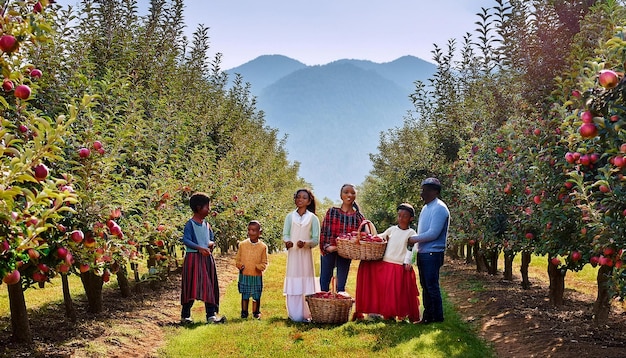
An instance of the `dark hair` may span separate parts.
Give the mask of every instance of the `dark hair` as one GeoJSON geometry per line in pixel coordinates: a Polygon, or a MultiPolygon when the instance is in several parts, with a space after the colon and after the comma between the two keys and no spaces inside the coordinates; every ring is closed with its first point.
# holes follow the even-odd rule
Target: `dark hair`
{"type": "Polygon", "coordinates": [[[401,203],[397,208],[398,212],[400,210],[404,210],[408,212],[412,216],[410,217],[415,217],[415,211],[412,205],[411,205],[407,203],[401,203]]]}
{"type": "Polygon", "coordinates": [[[316,206],[315,197],[311,190],[307,188],[301,188],[296,191],[294,195],[294,200],[296,199],[297,195],[301,192],[306,192],[309,197],[311,201],[309,205],[308,205],[306,209],[314,214],[316,210],[316,206]]]}
{"type": "Polygon", "coordinates": [[[210,203],[210,198],[207,193],[199,192],[194,192],[196,193],[192,194],[189,200],[189,204],[192,211],[195,213],[198,211],[198,208],[210,203]]]}
{"type": "Polygon", "coordinates": [[[263,230],[262,229],[261,223],[257,220],[251,220],[248,224],[248,226],[253,225],[257,225],[259,229],[259,230],[263,230]]]}
{"type": "MultiPolygon", "coordinates": [[[[356,187],[355,185],[350,183],[347,183],[343,185],[342,186],[340,190],[340,198],[343,191],[343,190],[346,186],[350,186],[354,188],[356,194],[356,187]]],[[[358,205],[355,200],[352,205],[355,210],[355,211],[360,212],[360,209],[358,205]]]]}

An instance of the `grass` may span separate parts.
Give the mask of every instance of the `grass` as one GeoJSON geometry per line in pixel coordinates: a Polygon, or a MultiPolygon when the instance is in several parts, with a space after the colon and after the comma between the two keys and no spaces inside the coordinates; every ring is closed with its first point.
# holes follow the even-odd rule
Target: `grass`
{"type": "MultiPolygon", "coordinates": [[[[270,265],[264,276],[264,291],[261,302],[262,320],[240,319],[240,298],[235,281],[230,284],[221,303],[221,313],[229,317],[228,323],[223,325],[207,325],[199,323],[182,328],[167,328],[167,343],[160,353],[162,357],[274,357],[331,356],[352,357],[391,357],[412,355],[423,357],[493,357],[494,353],[459,316],[448,301],[444,302],[446,322],[427,325],[415,325],[402,322],[385,321],[350,322],[340,325],[331,325],[295,323],[288,320],[282,291],[286,261],[286,254],[272,254],[270,258],[270,265]]],[[[348,291],[354,292],[358,262],[354,262],[350,272],[348,291]]],[[[203,306],[198,302],[192,313],[199,322],[204,317],[203,306]]]]}
{"type": "MultiPolygon", "coordinates": [[[[572,271],[568,271],[565,278],[565,285],[566,289],[571,289],[589,295],[597,295],[597,274],[599,266],[594,268],[590,265],[585,265],[583,269],[577,272],[572,271]]],[[[548,260],[547,255],[541,256],[533,255],[528,270],[529,278],[532,284],[533,280],[540,280],[544,282],[549,282],[547,270],[548,260]]],[[[520,272],[521,262],[521,255],[516,255],[513,261],[513,273],[521,276],[520,272]]],[[[499,258],[498,266],[500,270],[504,270],[504,259],[502,253],[499,258]]]]}

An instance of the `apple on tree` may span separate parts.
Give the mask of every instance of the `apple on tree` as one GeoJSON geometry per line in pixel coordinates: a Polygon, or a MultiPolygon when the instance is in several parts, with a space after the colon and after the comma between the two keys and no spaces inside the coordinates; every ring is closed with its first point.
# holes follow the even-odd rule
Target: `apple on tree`
{"type": "Polygon", "coordinates": [[[16,51],[19,45],[19,43],[15,37],[11,35],[5,35],[7,34],[0,36],[0,50],[7,53],[11,53],[16,51]]]}
{"type": "Polygon", "coordinates": [[[19,282],[21,277],[20,271],[16,269],[6,274],[3,279],[3,282],[9,285],[15,284],[19,282]]]}
{"type": "Polygon", "coordinates": [[[36,179],[39,181],[45,180],[47,177],[49,173],[49,171],[46,165],[42,163],[37,165],[33,168],[35,180],[36,179]]]}
{"type": "Polygon", "coordinates": [[[31,94],[31,90],[29,86],[25,85],[21,84],[23,85],[19,85],[15,88],[14,95],[18,98],[25,100],[29,98],[31,94]]]}
{"type": "Polygon", "coordinates": [[[601,70],[599,73],[598,78],[599,84],[603,87],[607,89],[609,89],[613,88],[617,86],[619,82],[619,78],[616,72],[615,72],[611,70],[601,70]]]}

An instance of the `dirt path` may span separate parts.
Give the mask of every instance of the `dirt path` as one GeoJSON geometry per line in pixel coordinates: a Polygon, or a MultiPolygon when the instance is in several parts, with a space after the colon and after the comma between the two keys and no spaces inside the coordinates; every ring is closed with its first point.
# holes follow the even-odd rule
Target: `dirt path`
{"type": "MultiPolygon", "coordinates": [[[[547,299],[547,285],[542,282],[534,282],[531,290],[521,290],[518,277],[514,282],[503,281],[500,276],[493,277],[475,272],[474,267],[463,262],[447,260],[442,272],[442,285],[464,319],[475,327],[478,333],[493,345],[498,357],[626,357],[626,313],[616,307],[611,314],[611,323],[601,327],[591,326],[591,308],[594,297],[586,296],[570,290],[566,291],[566,305],[559,309],[551,307],[547,299]]],[[[29,347],[8,342],[9,332],[5,332],[0,339],[0,357],[157,357],[157,351],[164,343],[163,327],[178,325],[180,310],[179,298],[180,276],[174,273],[158,290],[146,288],[129,299],[120,299],[118,290],[104,290],[104,313],[97,315],[88,315],[85,302],[75,302],[80,321],[74,324],[64,322],[64,314],[62,306],[51,307],[31,313],[30,320],[36,343],[29,347]]],[[[233,264],[233,256],[216,257],[221,288],[224,293],[226,285],[236,279],[236,270],[233,264]]]]}

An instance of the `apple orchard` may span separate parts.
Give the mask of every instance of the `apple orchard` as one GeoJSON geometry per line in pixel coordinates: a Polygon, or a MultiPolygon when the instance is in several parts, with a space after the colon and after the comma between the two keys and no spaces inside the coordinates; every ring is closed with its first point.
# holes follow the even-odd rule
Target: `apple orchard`
{"type": "MultiPolygon", "coordinates": [[[[220,54],[208,60],[208,28],[200,25],[190,42],[183,34],[182,1],[159,1],[146,18],[138,16],[135,1],[88,1],[77,9],[62,9],[52,1],[35,1],[6,1],[2,9],[0,44],[2,122],[0,204],[0,275],[9,292],[13,338],[18,341],[32,341],[23,290],[44,288],[52,280],[61,280],[64,292],[69,292],[68,275],[79,275],[92,313],[102,311],[102,288],[114,275],[123,298],[137,290],[154,287],[179,265],[181,228],[189,215],[188,198],[195,191],[205,191],[212,197],[210,221],[216,230],[218,253],[229,252],[245,234],[248,220],[263,218],[264,238],[272,251],[279,249],[284,215],[293,208],[293,191],[308,184],[298,176],[298,163],[290,163],[277,130],[267,127],[243,77],[229,78],[220,67],[220,54]]],[[[432,51],[438,70],[428,85],[418,82],[410,99],[415,107],[402,126],[381,134],[379,152],[371,155],[373,169],[358,192],[365,215],[380,228],[393,223],[397,204],[404,202],[420,205],[419,184],[426,176],[438,176],[444,184],[443,196],[452,214],[449,256],[464,256],[480,270],[497,275],[498,257],[504,256],[504,275],[511,280],[513,257],[522,255],[522,286],[530,286],[527,269],[533,255],[547,256],[551,303],[562,305],[565,273],[590,265],[598,267],[598,299],[593,309],[597,322],[607,321],[612,300],[626,297],[626,274],[623,266],[626,244],[626,182],[624,178],[626,149],[624,64],[626,60],[625,8],[613,2],[538,1],[534,3],[494,0],[494,7],[479,9],[477,35],[470,33],[432,51]]],[[[69,293],[63,301],[69,321],[77,320],[69,293]]]]}

